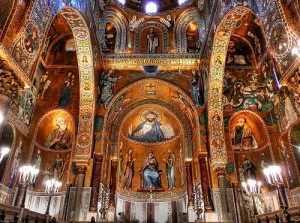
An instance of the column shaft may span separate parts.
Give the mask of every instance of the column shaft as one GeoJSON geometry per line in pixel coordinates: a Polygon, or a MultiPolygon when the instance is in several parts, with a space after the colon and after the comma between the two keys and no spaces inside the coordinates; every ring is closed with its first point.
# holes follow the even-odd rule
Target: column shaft
{"type": "Polygon", "coordinates": [[[187,182],[188,198],[188,205],[191,206],[192,206],[192,195],[193,191],[192,178],[192,172],[191,161],[186,161],[186,174],[187,182]]]}
{"type": "Polygon", "coordinates": [[[94,163],[93,170],[92,187],[91,198],[90,211],[97,211],[97,207],[99,194],[100,180],[101,169],[103,157],[102,154],[94,154],[94,163]]]}
{"type": "Polygon", "coordinates": [[[199,159],[199,163],[201,178],[201,183],[203,198],[204,202],[205,210],[208,211],[213,209],[212,204],[212,202],[210,194],[209,177],[207,167],[206,159],[206,155],[204,155],[200,154],[198,158],[199,159]]]}
{"type": "Polygon", "coordinates": [[[112,160],[111,163],[111,177],[110,194],[110,206],[115,206],[115,199],[116,185],[116,181],[117,171],[118,161],[116,160],[112,160]]]}
{"type": "Polygon", "coordinates": [[[226,185],[225,172],[225,168],[217,168],[218,179],[218,183],[220,191],[220,197],[221,209],[221,213],[222,221],[227,221],[228,209],[227,196],[226,185]]]}
{"type": "Polygon", "coordinates": [[[74,219],[75,221],[79,221],[81,219],[79,219],[81,208],[81,200],[82,192],[84,184],[84,180],[85,176],[86,167],[87,166],[83,165],[84,166],[78,165],[78,179],[76,191],[75,204],[75,212],[74,219]]]}

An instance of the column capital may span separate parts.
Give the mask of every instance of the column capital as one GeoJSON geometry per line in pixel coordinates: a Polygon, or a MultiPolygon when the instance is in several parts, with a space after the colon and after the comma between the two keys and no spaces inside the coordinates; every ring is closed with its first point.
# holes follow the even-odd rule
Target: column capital
{"type": "Polygon", "coordinates": [[[187,168],[188,167],[191,166],[192,160],[185,160],[185,164],[187,168]]]}
{"type": "Polygon", "coordinates": [[[118,160],[116,159],[112,159],[111,162],[111,164],[113,167],[117,167],[118,165],[118,160]]]}
{"type": "Polygon", "coordinates": [[[226,174],[226,169],[223,167],[218,167],[217,169],[216,167],[217,176],[225,176],[226,174]]]}
{"type": "Polygon", "coordinates": [[[85,174],[85,173],[87,169],[86,165],[82,164],[76,164],[76,166],[78,170],[78,174],[85,174]]]}
{"type": "Polygon", "coordinates": [[[201,160],[206,159],[207,155],[206,153],[201,153],[198,155],[198,159],[201,160]]]}
{"type": "Polygon", "coordinates": [[[95,162],[102,162],[103,160],[103,154],[101,153],[94,153],[94,158],[95,162]]]}

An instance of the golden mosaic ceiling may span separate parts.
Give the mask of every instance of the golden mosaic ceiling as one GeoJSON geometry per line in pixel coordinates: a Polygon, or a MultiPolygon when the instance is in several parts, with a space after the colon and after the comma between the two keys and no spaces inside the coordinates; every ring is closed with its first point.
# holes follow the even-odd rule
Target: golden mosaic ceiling
{"type": "Polygon", "coordinates": [[[186,7],[190,5],[193,1],[194,0],[115,0],[116,3],[122,6],[122,5],[127,9],[131,11],[142,13],[145,13],[145,9],[147,4],[150,2],[152,2],[156,4],[157,6],[157,13],[160,13],[169,12],[173,10],[176,10],[176,8],[181,7],[186,7]]]}

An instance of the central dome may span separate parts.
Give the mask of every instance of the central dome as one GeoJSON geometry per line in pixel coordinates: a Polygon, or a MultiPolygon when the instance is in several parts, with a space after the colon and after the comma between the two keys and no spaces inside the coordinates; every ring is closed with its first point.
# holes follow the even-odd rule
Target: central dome
{"type": "Polygon", "coordinates": [[[156,5],[157,9],[156,13],[163,13],[171,11],[181,6],[186,6],[193,2],[193,0],[114,0],[120,5],[121,5],[127,9],[130,10],[144,14],[154,14],[154,12],[152,11],[148,13],[148,9],[146,12],[147,5],[151,4],[152,5],[156,5]]]}

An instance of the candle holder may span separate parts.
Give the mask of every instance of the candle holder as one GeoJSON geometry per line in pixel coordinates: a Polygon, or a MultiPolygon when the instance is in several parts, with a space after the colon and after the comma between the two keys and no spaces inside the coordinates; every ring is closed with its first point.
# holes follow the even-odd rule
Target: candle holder
{"type": "Polygon", "coordinates": [[[201,216],[203,212],[203,206],[202,208],[203,203],[202,202],[203,198],[202,194],[201,185],[199,185],[196,189],[194,185],[194,190],[192,198],[193,198],[193,204],[194,210],[197,215],[197,219],[201,219],[201,216]]]}
{"type": "Polygon", "coordinates": [[[259,194],[261,191],[261,187],[262,183],[259,181],[254,180],[252,179],[248,179],[247,182],[242,182],[242,185],[245,190],[246,194],[252,198],[254,209],[254,215],[258,215],[255,199],[255,196],[259,194]]]}
{"type": "Polygon", "coordinates": [[[285,189],[284,184],[284,182],[281,173],[281,167],[276,165],[272,166],[268,166],[270,167],[264,169],[263,172],[266,177],[268,184],[269,184],[276,187],[278,194],[279,202],[281,210],[282,209],[286,209],[288,206],[286,202],[285,193],[284,193],[281,191],[285,189]]]}
{"type": "Polygon", "coordinates": [[[22,200],[20,207],[23,208],[25,207],[25,202],[27,191],[28,185],[35,183],[36,177],[39,172],[39,169],[37,169],[32,166],[22,166],[19,170],[20,174],[19,183],[19,185],[23,185],[25,188],[24,187],[24,192],[22,200]]]}
{"type": "Polygon", "coordinates": [[[47,207],[45,214],[48,215],[49,215],[50,205],[52,197],[53,196],[58,192],[62,184],[61,182],[54,179],[50,179],[52,180],[47,180],[45,183],[45,192],[49,195],[49,199],[47,207]]]}

